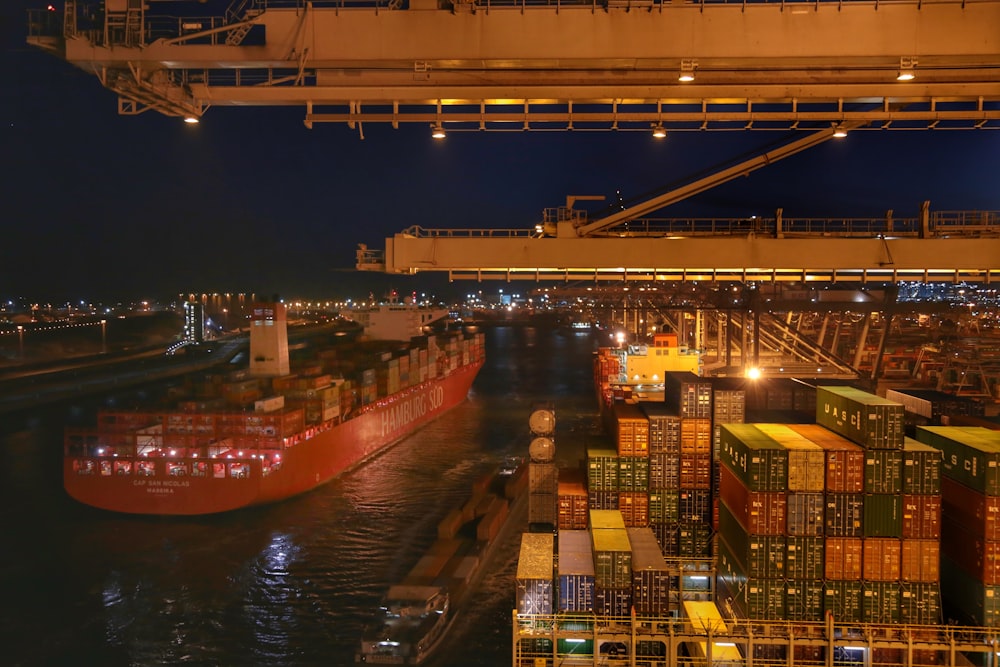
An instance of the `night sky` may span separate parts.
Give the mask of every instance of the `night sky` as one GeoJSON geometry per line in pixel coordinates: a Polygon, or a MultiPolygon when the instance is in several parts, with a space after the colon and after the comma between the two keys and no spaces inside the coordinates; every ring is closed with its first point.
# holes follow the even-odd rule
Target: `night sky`
{"type": "MultiPolygon", "coordinates": [[[[369,283],[407,289],[418,284],[408,277],[381,278],[351,272],[357,243],[384,248],[384,238],[409,226],[468,228],[533,227],[544,208],[563,205],[567,194],[597,194],[614,201],[617,189],[627,201],[785,138],[781,132],[675,132],[660,142],[643,132],[568,132],[452,133],[442,142],[433,141],[423,125],[365,125],[363,138],[344,125],[321,124],[305,129],[303,108],[211,108],[197,127],[151,112],[134,117],[118,116],[115,96],[90,75],[25,44],[27,6],[45,6],[33,0],[0,3],[5,82],[0,96],[4,132],[0,145],[6,168],[0,185],[3,219],[0,241],[0,299],[19,297],[43,301],[160,298],[181,292],[276,292],[287,298],[325,298],[351,295],[369,283]]],[[[816,147],[661,212],[659,216],[706,215],[730,216],[770,215],[780,206],[787,216],[881,216],[889,208],[899,216],[915,216],[920,202],[929,199],[932,210],[1000,210],[1000,131],[863,131],[816,147]]]]}

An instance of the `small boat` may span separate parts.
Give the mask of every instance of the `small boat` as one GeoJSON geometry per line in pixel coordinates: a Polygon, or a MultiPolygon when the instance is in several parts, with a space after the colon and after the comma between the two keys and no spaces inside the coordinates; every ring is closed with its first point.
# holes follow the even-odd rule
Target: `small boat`
{"type": "Polygon", "coordinates": [[[355,661],[359,663],[417,665],[426,660],[440,643],[464,602],[486,570],[496,548],[522,518],[528,483],[527,467],[519,457],[508,457],[498,468],[473,484],[470,496],[460,505],[453,508],[438,524],[437,539],[403,579],[389,587],[372,620],[363,631],[355,661]],[[503,473],[516,458],[516,465],[508,475],[503,473]]]}
{"type": "Polygon", "coordinates": [[[395,585],[390,587],[382,601],[375,621],[366,629],[359,661],[377,664],[420,664],[436,646],[443,634],[449,619],[449,596],[447,591],[440,586],[414,585],[395,585]]]}

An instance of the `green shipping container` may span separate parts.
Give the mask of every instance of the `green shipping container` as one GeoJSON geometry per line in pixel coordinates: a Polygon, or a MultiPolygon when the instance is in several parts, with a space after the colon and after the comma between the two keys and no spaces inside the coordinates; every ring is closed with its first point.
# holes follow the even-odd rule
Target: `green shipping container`
{"type": "Polygon", "coordinates": [[[618,455],[614,450],[606,449],[587,449],[587,487],[589,491],[618,491],[618,455]]]}
{"type": "Polygon", "coordinates": [[[679,491],[651,491],[649,494],[649,522],[655,524],[662,524],[675,523],[679,521],[679,491]]]}
{"type": "Polygon", "coordinates": [[[945,591],[949,607],[966,616],[958,619],[961,623],[985,627],[1000,628],[1000,586],[986,585],[965,571],[955,563],[946,557],[942,557],[941,568],[941,588],[945,591]]]}
{"type": "Polygon", "coordinates": [[[841,623],[860,622],[862,618],[862,585],[860,581],[848,580],[825,580],[824,585],[824,615],[828,612],[832,615],[835,621],[841,623]]]}
{"type": "Polygon", "coordinates": [[[678,556],[687,557],[705,558],[711,555],[711,526],[705,523],[681,522],[678,526],[677,536],[678,556]]]}
{"type": "Polygon", "coordinates": [[[723,465],[727,466],[749,491],[787,491],[788,453],[786,448],[751,424],[723,424],[721,430],[720,455],[723,465]]]}
{"type": "Polygon", "coordinates": [[[990,496],[1000,496],[1000,431],[994,431],[980,427],[918,426],[915,433],[917,440],[942,451],[942,474],[968,487],[990,496]]]}
{"type": "Polygon", "coordinates": [[[823,613],[824,591],[821,581],[803,581],[787,580],[786,585],[786,598],[785,605],[787,620],[814,621],[823,621],[823,613]]]}
{"type": "Polygon", "coordinates": [[[839,386],[818,386],[817,390],[816,421],[821,425],[868,449],[904,449],[904,407],[900,404],[851,387],[839,386]]]}
{"type": "Polygon", "coordinates": [[[900,622],[908,624],[929,625],[939,624],[941,620],[941,598],[939,585],[934,583],[900,582],[900,622]]]}
{"type": "Polygon", "coordinates": [[[901,495],[879,494],[864,494],[862,532],[864,537],[890,537],[901,538],[903,522],[903,504],[901,495]]]}
{"type": "Polygon", "coordinates": [[[786,537],[779,535],[751,535],[746,532],[724,503],[719,504],[719,535],[731,554],[740,565],[743,573],[748,577],[767,578],[779,578],[785,576],[786,537]]]}
{"type": "Polygon", "coordinates": [[[747,617],[751,619],[770,620],[785,620],[786,616],[786,587],[783,579],[770,579],[748,578],[743,588],[737,598],[737,605],[745,611],[747,617]]]}
{"type": "Polygon", "coordinates": [[[787,491],[820,492],[825,490],[826,458],[825,451],[817,444],[811,441],[784,424],[755,423],[758,429],[784,446],[788,452],[788,480],[787,491]]]}
{"type": "Polygon", "coordinates": [[[906,438],[904,442],[902,493],[907,494],[940,494],[943,456],[941,450],[930,446],[911,438],[906,438]]]}
{"type": "Polygon", "coordinates": [[[865,482],[864,489],[866,493],[889,494],[897,494],[902,492],[903,472],[903,451],[882,449],[881,450],[869,449],[865,451],[865,482]]]}
{"type": "Polygon", "coordinates": [[[591,530],[594,552],[595,585],[608,589],[617,589],[630,588],[632,584],[632,558],[631,547],[627,532],[624,528],[605,528],[591,530]]]}
{"type": "Polygon", "coordinates": [[[825,558],[824,549],[825,540],[821,537],[801,537],[787,536],[786,541],[786,550],[785,565],[786,577],[791,580],[821,581],[824,575],[825,558]]]}
{"type": "Polygon", "coordinates": [[[620,456],[618,462],[619,467],[618,480],[619,490],[624,491],[647,491],[649,487],[649,458],[644,456],[620,456]]]}
{"type": "Polygon", "coordinates": [[[900,619],[900,587],[898,582],[865,582],[863,586],[863,616],[866,622],[883,623],[898,623],[900,619]]]}

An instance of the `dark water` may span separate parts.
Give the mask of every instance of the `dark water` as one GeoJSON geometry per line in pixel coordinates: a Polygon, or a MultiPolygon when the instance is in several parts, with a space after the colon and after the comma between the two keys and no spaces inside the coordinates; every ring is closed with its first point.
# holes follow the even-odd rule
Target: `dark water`
{"type": "MultiPolygon", "coordinates": [[[[0,665],[351,665],[361,626],[387,586],[405,575],[436,536],[436,525],[453,504],[466,498],[468,486],[507,454],[525,455],[530,438],[526,421],[534,401],[553,400],[557,415],[557,461],[562,465],[577,465],[585,449],[601,441],[591,383],[591,355],[597,343],[590,335],[529,328],[501,328],[487,331],[487,362],[470,392],[469,400],[376,459],[309,494],[273,506],[198,519],[131,517],[91,510],[70,500],[61,489],[61,425],[75,413],[68,404],[25,418],[12,434],[9,421],[3,430],[0,475],[0,665]]],[[[502,545],[494,564],[449,635],[433,665],[507,666],[511,659],[511,623],[518,534],[502,545]]]]}

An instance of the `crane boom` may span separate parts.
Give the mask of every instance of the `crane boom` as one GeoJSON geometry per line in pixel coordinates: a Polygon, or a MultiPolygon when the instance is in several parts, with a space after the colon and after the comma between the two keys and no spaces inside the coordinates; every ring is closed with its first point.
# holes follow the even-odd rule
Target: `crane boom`
{"type": "MultiPolygon", "coordinates": [[[[641,203],[621,210],[598,220],[580,225],[577,229],[577,235],[583,237],[595,235],[602,231],[618,224],[641,216],[700,193],[782,159],[827,141],[835,136],[834,128],[827,128],[790,142],[772,150],[755,156],[736,165],[697,180],[641,203]]],[[[862,126],[863,122],[856,121],[840,124],[837,129],[850,130],[862,126]]]]}

